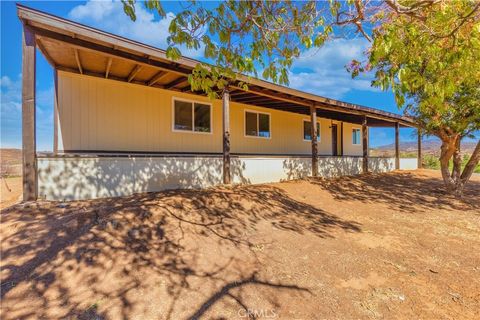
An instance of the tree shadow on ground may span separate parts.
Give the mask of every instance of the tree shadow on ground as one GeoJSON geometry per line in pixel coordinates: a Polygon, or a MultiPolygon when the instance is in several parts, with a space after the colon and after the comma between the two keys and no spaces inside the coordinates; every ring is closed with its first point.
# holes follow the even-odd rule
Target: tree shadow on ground
{"type": "Polygon", "coordinates": [[[457,199],[445,191],[444,185],[441,179],[432,177],[427,174],[418,173],[402,172],[397,172],[393,174],[386,173],[382,174],[371,174],[338,178],[329,180],[323,179],[310,179],[310,182],[320,186],[331,193],[335,200],[344,201],[359,201],[367,203],[371,203],[384,204],[393,209],[405,212],[417,212],[421,210],[442,209],[474,210],[480,208],[480,203],[479,199],[480,191],[480,182],[476,181],[470,181],[465,190],[463,199],[457,199]]]}
{"type": "Polygon", "coordinates": [[[223,298],[233,299],[242,308],[249,308],[234,291],[246,287],[266,286],[278,290],[291,290],[308,293],[307,289],[292,283],[268,282],[255,274],[263,268],[259,254],[266,256],[269,252],[260,252],[265,243],[259,243],[255,235],[260,224],[267,224],[276,230],[301,234],[308,233],[318,237],[332,237],[332,232],[339,229],[348,232],[361,232],[360,225],[354,221],[346,221],[321,209],[288,197],[281,189],[269,186],[238,186],[230,188],[214,188],[200,191],[181,190],[142,194],[121,198],[65,203],[41,202],[14,206],[2,212],[2,239],[1,290],[3,318],[58,318],[73,317],[85,319],[130,318],[134,315],[143,314],[162,319],[199,318],[223,298]],[[157,310],[145,309],[145,299],[154,299],[157,310]],[[207,298],[202,302],[200,293],[207,298]]]}
{"type": "Polygon", "coordinates": [[[255,316],[248,307],[243,301],[241,297],[241,292],[235,294],[233,291],[242,287],[251,285],[256,286],[265,286],[274,288],[292,290],[310,293],[311,295],[311,290],[294,285],[276,284],[271,282],[259,280],[254,272],[250,277],[237,281],[230,282],[224,285],[221,289],[214,293],[188,318],[189,320],[200,319],[208,310],[213,305],[218,301],[226,296],[231,298],[243,308],[246,313],[244,314],[250,315],[251,318],[255,318],[255,316]]]}

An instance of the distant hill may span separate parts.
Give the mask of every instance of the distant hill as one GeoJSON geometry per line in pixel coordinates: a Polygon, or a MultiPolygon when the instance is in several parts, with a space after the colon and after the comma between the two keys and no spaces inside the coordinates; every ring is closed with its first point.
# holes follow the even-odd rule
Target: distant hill
{"type": "Polygon", "coordinates": [[[0,175],[20,175],[22,168],[22,149],[4,148],[0,148],[0,175]]]}
{"type": "MultiPolygon", "coordinates": [[[[430,154],[439,155],[440,151],[441,143],[439,140],[423,140],[422,143],[422,154],[430,154]]],[[[370,148],[370,154],[374,156],[385,155],[393,155],[395,148],[395,143],[385,145],[374,148],[370,148]]],[[[417,141],[412,141],[404,142],[400,141],[400,152],[417,152],[417,141]]],[[[476,146],[476,142],[472,141],[467,141],[462,143],[461,152],[464,153],[471,154],[476,146]]]]}
{"type": "Polygon", "coordinates": [[[7,148],[1,148],[0,151],[0,155],[1,163],[4,164],[21,164],[22,162],[22,151],[21,149],[7,148]]]}

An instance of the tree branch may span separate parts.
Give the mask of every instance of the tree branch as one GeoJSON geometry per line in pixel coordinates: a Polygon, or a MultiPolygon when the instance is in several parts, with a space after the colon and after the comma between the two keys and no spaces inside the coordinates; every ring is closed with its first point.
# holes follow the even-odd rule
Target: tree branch
{"type": "Polygon", "coordinates": [[[479,164],[480,160],[480,139],[477,143],[476,147],[465,167],[460,177],[462,183],[466,183],[470,178],[476,166],[479,164]]]}

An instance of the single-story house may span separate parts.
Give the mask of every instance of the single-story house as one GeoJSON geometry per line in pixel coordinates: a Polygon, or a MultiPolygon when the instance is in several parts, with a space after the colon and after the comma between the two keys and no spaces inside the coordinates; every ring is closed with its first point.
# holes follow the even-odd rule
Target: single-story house
{"type": "Polygon", "coordinates": [[[391,113],[327,98],[240,75],[241,80],[248,82],[248,90],[244,90],[234,82],[222,94],[222,99],[211,101],[201,92],[192,92],[187,78],[198,61],[184,57],[175,61],[167,59],[165,51],[17,4],[18,16],[23,24],[23,104],[22,108],[24,200],[46,199],[65,200],[120,196],[136,193],[178,188],[201,188],[220,184],[272,182],[310,176],[351,175],[369,171],[373,172],[417,168],[420,163],[417,158],[399,159],[399,127],[415,127],[410,118],[391,113]],[[35,68],[37,48],[54,69],[54,147],[52,153],[37,153],[35,138],[35,68]],[[396,128],[396,155],[391,158],[368,157],[368,126],[396,128]]]}

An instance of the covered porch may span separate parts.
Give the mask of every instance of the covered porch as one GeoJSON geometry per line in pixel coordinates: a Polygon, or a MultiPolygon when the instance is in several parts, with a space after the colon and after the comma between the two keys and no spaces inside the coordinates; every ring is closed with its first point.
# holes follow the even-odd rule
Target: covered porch
{"type": "Polygon", "coordinates": [[[236,82],[232,82],[228,89],[221,92],[221,149],[201,152],[173,152],[169,150],[157,150],[67,149],[59,137],[59,73],[72,74],[173,92],[182,95],[203,97],[203,92],[191,92],[187,77],[198,62],[184,57],[177,61],[167,60],[165,51],[25,7],[18,4],[18,15],[24,24],[23,51],[23,107],[22,111],[24,164],[24,200],[35,200],[39,196],[54,199],[73,199],[124,195],[138,192],[157,191],[163,188],[206,187],[218,184],[272,182],[310,176],[348,175],[371,171],[376,172],[397,169],[413,169],[421,166],[421,140],[418,136],[418,159],[400,159],[399,132],[401,127],[415,127],[410,118],[391,113],[330,99],[277,85],[261,80],[240,76],[239,80],[249,82],[248,90],[243,90],[236,82]],[[317,126],[311,125],[310,154],[290,152],[280,153],[232,151],[232,122],[237,119],[232,116],[232,106],[238,104],[285,112],[289,114],[306,116],[313,125],[318,118],[329,119],[332,132],[332,153],[324,155],[319,152],[317,126]],[[53,67],[55,80],[55,91],[53,153],[37,154],[35,139],[35,53],[37,48],[53,67]],[[390,158],[369,157],[368,131],[369,127],[395,127],[395,156],[390,158]],[[344,124],[358,125],[361,129],[361,145],[362,151],[360,155],[347,155],[344,148],[344,124]]]}

